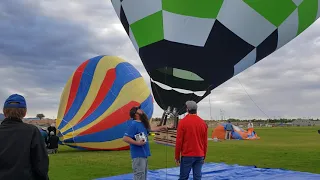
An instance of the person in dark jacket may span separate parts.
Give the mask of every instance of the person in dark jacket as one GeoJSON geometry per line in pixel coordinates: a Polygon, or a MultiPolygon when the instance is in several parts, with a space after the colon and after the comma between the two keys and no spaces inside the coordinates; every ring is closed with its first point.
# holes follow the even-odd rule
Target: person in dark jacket
{"type": "Polygon", "coordinates": [[[55,136],[56,134],[56,126],[55,128],[54,124],[52,124],[47,128],[48,132],[48,136],[50,136],[50,132],[54,132],[55,136]]]}
{"type": "Polygon", "coordinates": [[[17,94],[13,94],[5,101],[3,111],[6,118],[4,120],[1,124],[0,127],[0,179],[7,180],[49,180],[48,174],[49,164],[48,154],[44,145],[44,141],[38,128],[35,126],[24,123],[22,120],[25,116],[27,111],[27,107],[25,99],[23,96],[17,94]]]}
{"type": "Polygon", "coordinates": [[[47,142],[47,150],[48,154],[53,154],[57,153],[58,149],[58,147],[59,137],[55,135],[53,131],[52,132],[51,130],[50,135],[47,142]]]}

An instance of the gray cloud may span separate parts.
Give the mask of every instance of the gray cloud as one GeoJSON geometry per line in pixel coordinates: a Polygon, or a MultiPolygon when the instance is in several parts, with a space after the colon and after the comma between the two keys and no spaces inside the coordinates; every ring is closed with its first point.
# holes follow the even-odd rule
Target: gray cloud
{"type": "MultiPolygon", "coordinates": [[[[34,116],[38,113],[43,112],[49,117],[56,116],[62,90],[66,82],[74,70],[86,59],[99,55],[113,55],[120,56],[134,65],[142,74],[149,86],[149,77],[144,68],[139,57],[124,30],[112,6],[110,1],[100,0],[91,1],[83,0],[33,0],[29,1],[21,0],[1,0],[0,5],[0,77],[1,75],[0,101],[4,101],[7,96],[17,92],[25,95],[29,105],[29,116],[34,116]]],[[[212,118],[219,118],[219,110],[224,109],[226,117],[233,117],[246,118],[250,117],[265,118],[264,114],[256,107],[247,95],[237,79],[238,78],[254,101],[271,117],[320,116],[317,110],[319,97],[320,63],[320,21],[316,21],[308,30],[276,52],[265,59],[214,90],[210,96],[212,118]]],[[[209,96],[199,104],[200,115],[207,119],[210,118],[209,96]]],[[[159,116],[163,113],[156,104],[154,116],[159,116]]]]}

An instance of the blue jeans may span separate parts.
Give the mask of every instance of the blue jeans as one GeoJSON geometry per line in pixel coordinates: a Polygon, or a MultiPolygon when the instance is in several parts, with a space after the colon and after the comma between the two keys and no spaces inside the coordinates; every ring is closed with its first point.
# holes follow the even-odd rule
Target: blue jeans
{"type": "Polygon", "coordinates": [[[204,162],[204,157],[181,157],[180,168],[180,176],[179,180],[188,180],[191,169],[193,170],[193,179],[196,180],[201,180],[202,174],[201,170],[204,162]]]}

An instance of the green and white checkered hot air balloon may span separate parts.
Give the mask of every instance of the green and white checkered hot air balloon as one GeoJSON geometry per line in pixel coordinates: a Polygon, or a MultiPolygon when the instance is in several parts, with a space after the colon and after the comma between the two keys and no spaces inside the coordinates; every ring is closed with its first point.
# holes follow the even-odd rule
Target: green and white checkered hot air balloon
{"type": "Polygon", "coordinates": [[[156,101],[164,111],[169,106],[179,108],[179,115],[185,112],[184,103],[188,100],[194,100],[198,102],[208,95],[210,91],[282,47],[300,34],[320,17],[320,0],[113,0],[111,1],[118,16],[140,57],[151,78],[152,89],[156,101]],[[205,92],[199,96],[198,90],[205,92]]]}

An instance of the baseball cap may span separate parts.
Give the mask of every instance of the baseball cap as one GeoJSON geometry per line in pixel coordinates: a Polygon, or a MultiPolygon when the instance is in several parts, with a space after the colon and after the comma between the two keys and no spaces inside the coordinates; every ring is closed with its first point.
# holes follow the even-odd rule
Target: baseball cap
{"type": "Polygon", "coordinates": [[[141,104],[140,106],[132,107],[130,111],[130,117],[133,118],[134,118],[135,115],[138,110],[141,109],[141,104]]]}
{"type": "Polygon", "coordinates": [[[25,99],[22,95],[17,94],[13,94],[9,96],[6,100],[4,104],[4,108],[25,108],[27,107],[25,99]]]}
{"type": "Polygon", "coordinates": [[[188,110],[197,110],[197,103],[194,101],[187,101],[186,104],[188,110]]]}

